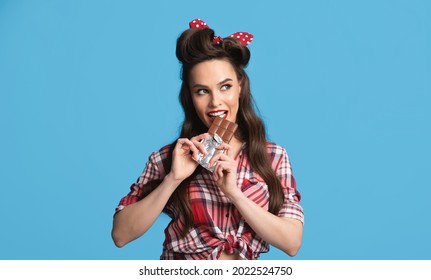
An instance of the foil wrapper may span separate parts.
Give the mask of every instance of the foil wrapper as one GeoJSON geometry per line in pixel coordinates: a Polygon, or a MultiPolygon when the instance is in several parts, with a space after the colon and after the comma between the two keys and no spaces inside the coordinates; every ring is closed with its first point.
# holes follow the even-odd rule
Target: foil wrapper
{"type": "Polygon", "coordinates": [[[223,141],[215,132],[214,136],[210,136],[205,139],[201,142],[204,146],[207,152],[206,156],[205,156],[201,153],[198,154],[198,157],[197,162],[202,166],[208,170],[212,172],[214,171],[215,165],[212,167],[209,166],[209,162],[213,156],[224,152],[223,150],[217,150],[216,147],[223,143],[223,141]]]}

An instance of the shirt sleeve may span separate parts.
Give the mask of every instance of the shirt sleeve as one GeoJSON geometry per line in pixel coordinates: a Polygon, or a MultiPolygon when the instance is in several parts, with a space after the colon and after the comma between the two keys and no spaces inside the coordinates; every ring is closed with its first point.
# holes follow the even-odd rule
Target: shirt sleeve
{"type": "Polygon", "coordinates": [[[281,182],[283,190],[284,197],[284,201],[280,211],[279,210],[278,216],[283,217],[287,217],[296,219],[304,223],[304,214],[303,209],[299,203],[301,198],[301,196],[296,187],[296,182],[292,170],[291,166],[286,150],[282,147],[281,156],[276,168],[276,173],[281,182]]]}
{"type": "Polygon", "coordinates": [[[120,200],[118,205],[115,210],[115,214],[114,215],[121,211],[125,207],[138,201],[144,190],[146,184],[147,184],[151,181],[161,179],[161,174],[159,168],[157,159],[160,159],[160,155],[156,152],[153,152],[150,156],[143,171],[135,183],[130,186],[130,190],[128,194],[120,200]]]}

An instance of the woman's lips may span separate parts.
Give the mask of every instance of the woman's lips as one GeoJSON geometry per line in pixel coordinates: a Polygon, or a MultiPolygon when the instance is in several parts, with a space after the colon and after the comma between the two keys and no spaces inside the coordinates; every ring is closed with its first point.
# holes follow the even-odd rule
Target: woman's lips
{"type": "Polygon", "coordinates": [[[214,111],[207,113],[207,116],[212,120],[213,120],[217,117],[222,117],[220,118],[226,119],[228,114],[228,111],[222,110],[220,111],[214,111]]]}

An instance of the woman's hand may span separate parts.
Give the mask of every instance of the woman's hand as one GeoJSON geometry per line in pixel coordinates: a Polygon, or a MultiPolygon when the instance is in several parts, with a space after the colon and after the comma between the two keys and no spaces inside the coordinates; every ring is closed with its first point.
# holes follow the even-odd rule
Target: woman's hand
{"type": "Polygon", "coordinates": [[[224,153],[220,153],[212,157],[210,161],[210,166],[216,165],[213,173],[217,186],[222,190],[225,195],[229,197],[239,190],[237,187],[237,164],[233,157],[232,146],[226,143],[222,143],[216,148],[219,150],[224,150],[224,153]]]}
{"type": "Polygon", "coordinates": [[[190,140],[186,138],[179,138],[173,151],[172,160],[172,165],[171,170],[169,174],[173,179],[178,181],[182,181],[191,175],[195,170],[198,165],[197,161],[199,152],[205,155],[207,153],[204,146],[200,141],[208,137],[208,133],[203,134],[199,135],[192,138],[190,140]]]}

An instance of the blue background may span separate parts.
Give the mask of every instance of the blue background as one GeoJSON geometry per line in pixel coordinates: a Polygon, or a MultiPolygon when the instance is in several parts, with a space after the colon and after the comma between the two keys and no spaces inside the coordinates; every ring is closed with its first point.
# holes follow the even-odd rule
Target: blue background
{"type": "MultiPolygon", "coordinates": [[[[430,259],[431,253],[430,161],[431,49],[431,1],[335,1],[237,1],[83,1],[0,1],[0,173],[0,259],[158,259],[168,218],[163,214],[146,235],[121,249],[114,247],[110,234],[114,209],[141,172],[150,153],[175,139],[179,133],[182,115],[177,97],[180,85],[180,66],[175,56],[175,41],[191,19],[202,18],[223,38],[237,31],[248,31],[256,36],[250,47],[252,57],[248,69],[253,93],[271,140],[285,147],[290,156],[306,216],[303,246],[295,259],[430,259]]],[[[274,247],[261,259],[284,259],[289,258],[274,247]]]]}

